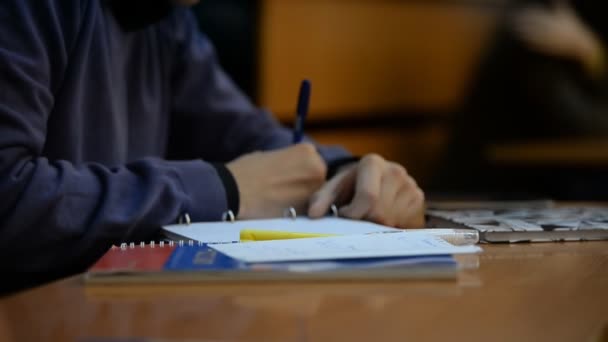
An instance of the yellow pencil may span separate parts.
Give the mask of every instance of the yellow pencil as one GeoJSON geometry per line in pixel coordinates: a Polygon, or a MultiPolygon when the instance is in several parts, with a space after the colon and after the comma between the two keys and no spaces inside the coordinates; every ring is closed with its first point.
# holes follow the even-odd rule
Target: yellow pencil
{"type": "Polygon", "coordinates": [[[274,231],[268,230],[258,230],[246,229],[240,231],[240,241],[243,242],[260,241],[293,239],[322,237],[337,236],[334,234],[303,233],[295,232],[274,231]]]}

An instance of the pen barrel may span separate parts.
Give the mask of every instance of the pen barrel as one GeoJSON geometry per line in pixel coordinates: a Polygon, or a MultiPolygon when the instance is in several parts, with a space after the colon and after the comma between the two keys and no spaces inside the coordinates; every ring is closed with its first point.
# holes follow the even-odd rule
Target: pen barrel
{"type": "Polygon", "coordinates": [[[311,91],[311,84],[309,80],[303,80],[300,87],[297,106],[296,109],[296,120],[294,125],[293,136],[293,143],[296,144],[302,142],[303,138],[304,126],[305,120],[308,113],[311,91]]]}
{"type": "Polygon", "coordinates": [[[304,125],[304,118],[300,116],[297,116],[295,121],[293,135],[293,143],[296,144],[300,143],[303,139],[304,125]]]}

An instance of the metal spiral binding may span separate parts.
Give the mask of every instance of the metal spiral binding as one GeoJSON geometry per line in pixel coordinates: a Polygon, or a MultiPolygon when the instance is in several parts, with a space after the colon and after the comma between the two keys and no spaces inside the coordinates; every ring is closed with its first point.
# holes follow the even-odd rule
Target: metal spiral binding
{"type": "Polygon", "coordinates": [[[339,213],[338,208],[336,204],[332,204],[330,208],[331,212],[333,217],[339,217],[339,213]]]}
{"type": "Polygon", "coordinates": [[[176,241],[151,241],[147,244],[143,241],[138,244],[134,242],[126,243],[121,243],[120,246],[112,245],[111,250],[119,249],[124,251],[126,250],[130,250],[138,248],[147,248],[145,247],[154,248],[158,248],[173,247],[176,245],[181,247],[186,246],[190,247],[199,246],[203,246],[204,244],[203,242],[191,240],[180,240],[176,241]]]}
{"type": "Polygon", "coordinates": [[[235,222],[236,220],[236,218],[233,211],[232,210],[228,210],[222,214],[222,221],[229,222],[235,222]]]}
{"type": "Polygon", "coordinates": [[[297,218],[297,212],[295,208],[293,207],[288,207],[284,212],[284,217],[290,218],[294,220],[297,218]]]}
{"type": "MultiPolygon", "coordinates": [[[[223,213],[221,219],[225,222],[236,222],[236,216],[232,210],[228,210],[223,213]]],[[[296,219],[297,217],[297,212],[294,207],[290,207],[285,210],[283,216],[287,218],[296,219]]],[[[191,219],[188,213],[185,213],[180,216],[178,220],[178,224],[183,225],[183,224],[187,225],[191,225],[191,219]]],[[[338,208],[336,204],[332,204],[330,208],[331,216],[335,217],[339,217],[339,212],[338,208]]]]}
{"type": "Polygon", "coordinates": [[[184,213],[179,217],[178,222],[178,224],[182,224],[189,225],[191,224],[191,219],[188,213],[184,213]]]}

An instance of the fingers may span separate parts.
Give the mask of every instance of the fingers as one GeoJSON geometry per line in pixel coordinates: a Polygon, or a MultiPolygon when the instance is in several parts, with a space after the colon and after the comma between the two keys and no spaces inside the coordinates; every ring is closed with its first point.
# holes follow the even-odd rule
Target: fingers
{"type": "Polygon", "coordinates": [[[405,169],[401,165],[391,163],[385,176],[383,183],[383,189],[388,189],[381,194],[382,199],[379,203],[384,210],[376,210],[382,213],[383,217],[379,218],[371,218],[373,221],[390,226],[400,228],[411,228],[416,227],[420,228],[424,226],[424,195],[412,177],[408,175],[405,169]]]}
{"type": "Polygon", "coordinates": [[[352,196],[352,191],[356,178],[356,174],[357,168],[354,166],[345,171],[340,173],[334,177],[312,196],[308,212],[308,216],[312,218],[318,218],[327,214],[331,205],[335,203],[339,204],[344,196],[352,196]]]}
{"type": "Polygon", "coordinates": [[[340,215],[353,219],[363,219],[390,226],[402,228],[424,227],[424,195],[412,177],[408,175],[406,171],[402,166],[395,163],[387,162],[378,156],[371,156],[363,159],[358,168],[357,179],[355,183],[355,192],[352,202],[348,205],[340,209],[340,215]]]}
{"type": "Polygon", "coordinates": [[[372,207],[366,217],[369,220],[381,224],[389,226],[397,226],[397,211],[399,210],[395,205],[396,198],[404,183],[408,175],[404,168],[397,164],[392,163],[388,163],[386,169],[383,173],[379,199],[372,207]]]}
{"type": "Polygon", "coordinates": [[[316,183],[322,184],[325,180],[327,173],[327,166],[314,145],[309,143],[301,143],[278,151],[277,152],[284,155],[283,160],[288,160],[295,159],[300,163],[296,166],[303,170],[302,175],[316,183]]]}
{"type": "Polygon", "coordinates": [[[363,219],[369,213],[372,206],[378,201],[380,193],[380,189],[384,159],[376,155],[370,155],[363,158],[360,162],[355,187],[355,193],[352,201],[350,204],[340,208],[340,215],[354,219],[363,219]]]}
{"type": "Polygon", "coordinates": [[[395,227],[400,228],[421,228],[425,226],[424,214],[425,210],[425,200],[424,193],[417,186],[403,187],[396,197],[395,203],[395,207],[400,209],[395,227]]]}

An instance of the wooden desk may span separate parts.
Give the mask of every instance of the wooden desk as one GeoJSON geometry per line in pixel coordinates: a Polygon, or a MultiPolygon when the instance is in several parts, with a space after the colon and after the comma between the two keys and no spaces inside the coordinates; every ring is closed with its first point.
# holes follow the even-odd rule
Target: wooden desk
{"type": "Polygon", "coordinates": [[[126,287],[102,290],[83,287],[79,278],[73,278],[0,300],[0,341],[72,341],[87,337],[150,337],[194,341],[410,341],[432,340],[481,341],[601,341],[608,328],[608,242],[589,242],[585,243],[500,245],[485,246],[485,253],[467,261],[475,268],[462,272],[457,282],[423,281],[372,283],[329,283],[170,287],[126,287]]]}

